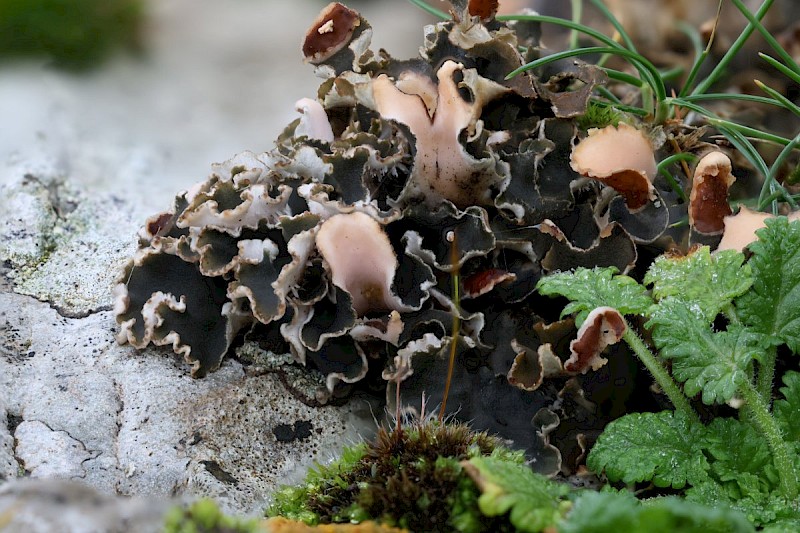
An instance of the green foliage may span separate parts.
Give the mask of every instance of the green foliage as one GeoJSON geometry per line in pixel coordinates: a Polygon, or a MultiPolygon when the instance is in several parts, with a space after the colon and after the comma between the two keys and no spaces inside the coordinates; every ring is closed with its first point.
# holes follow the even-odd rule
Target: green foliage
{"type": "Polygon", "coordinates": [[[754,254],[749,263],[752,269],[754,281],[753,288],[738,299],[736,305],[740,318],[753,330],[768,336],[777,344],[786,343],[796,354],[800,349],[800,225],[796,223],[789,223],[785,216],[766,221],[767,227],[758,231],[759,240],[751,245],[750,249],[754,254]]]}
{"type": "Polygon", "coordinates": [[[482,493],[478,501],[480,511],[487,516],[500,516],[510,512],[509,519],[512,525],[520,531],[534,533],[556,524],[563,516],[570,504],[563,499],[570,491],[566,485],[553,482],[542,476],[534,473],[528,466],[493,457],[478,457],[470,460],[470,465],[475,468],[473,476],[481,488],[482,493]]]}
{"type": "Polygon", "coordinates": [[[652,294],[658,301],[671,296],[684,302],[695,302],[708,324],[735,298],[745,293],[752,286],[752,277],[750,265],[743,265],[745,255],[732,250],[720,252],[712,256],[708,247],[702,247],[686,257],[661,256],[652,264],[644,278],[644,283],[652,286],[652,294]]]}
{"type": "Polygon", "coordinates": [[[657,499],[641,503],[628,492],[585,492],[576,502],[566,521],[559,528],[559,533],[605,533],[609,532],[644,533],[670,533],[679,531],[683,533],[742,533],[755,531],[754,527],[741,514],[728,509],[715,509],[682,500],[674,497],[657,499]]]}
{"type": "Polygon", "coordinates": [[[577,126],[582,130],[587,130],[591,128],[602,128],[611,125],[617,127],[620,122],[627,122],[630,120],[623,112],[612,106],[602,105],[589,100],[585,113],[575,119],[577,126]]]}
{"type": "Polygon", "coordinates": [[[391,432],[381,430],[374,441],[345,450],[342,459],[327,466],[320,466],[310,473],[305,483],[297,487],[285,487],[276,494],[274,503],[267,511],[268,516],[282,516],[310,524],[363,522],[370,519],[415,531],[428,531],[442,528],[445,523],[449,530],[466,532],[499,531],[510,530],[507,520],[488,518],[481,514],[478,499],[481,493],[464,471],[461,461],[492,454],[496,458],[511,464],[521,464],[523,455],[499,447],[499,441],[483,433],[471,432],[467,426],[458,424],[441,424],[430,422],[391,432]]]}
{"type": "Polygon", "coordinates": [[[774,409],[775,416],[783,431],[785,438],[793,441],[800,442],[800,373],[793,371],[789,371],[783,377],[784,386],[779,389],[784,398],[775,402],[774,409]]]}
{"type": "MultiPolygon", "coordinates": [[[[782,396],[770,410],[776,346],[784,344],[795,353],[800,345],[800,222],[790,223],[780,216],[757,233],[759,241],[750,245],[754,256],[745,264],[743,254],[728,251],[711,255],[708,248],[701,248],[686,257],[660,257],[643,278],[651,291],[627,277],[613,275],[607,268],[558,274],[554,281],[542,281],[543,293],[564,295],[573,300],[563,311],[585,313],[601,305],[624,305],[650,320],[645,323],[660,358],[671,362],[671,378],[666,374],[667,386],[677,379],[687,397],[700,396],[705,404],[745,403],[739,417],[717,416],[705,424],[692,412],[631,413],[609,424],[588,456],[587,465],[613,482],[640,483],[683,490],[688,499],[705,505],[740,510],[755,526],[778,524],[790,528],[798,518],[798,481],[800,441],[800,372],[788,371],[783,376],[782,396]],[[616,286],[621,293],[605,298],[616,286]],[[643,305],[653,294],[650,307],[643,305]]],[[[646,345],[634,335],[624,338],[644,362],[653,357],[646,345]]],[[[636,531],[632,512],[623,510],[617,520],[636,531]]],[[[661,384],[666,376],[656,376],[661,384]]]]}
{"type": "Polygon", "coordinates": [[[701,392],[703,403],[728,402],[740,388],[752,378],[752,362],[758,358],[765,348],[762,336],[743,328],[732,327],[728,331],[714,332],[708,326],[707,316],[698,311],[700,306],[692,306],[680,300],[670,297],[660,302],[646,326],[653,329],[653,341],[660,350],[662,357],[673,360],[673,374],[678,381],[683,383],[686,394],[691,397],[701,392]]]}
{"type": "Polygon", "coordinates": [[[615,308],[622,314],[645,314],[653,302],[646,289],[629,276],[615,275],[617,270],[613,267],[591,269],[579,268],[572,272],[555,273],[541,279],[537,287],[540,294],[565,296],[572,301],[562,310],[562,316],[577,313],[576,321],[578,325],[582,324],[589,312],[597,307],[606,306],[615,308]]]}
{"type": "Polygon", "coordinates": [[[117,45],[133,45],[137,43],[143,10],[143,3],[139,0],[0,0],[0,57],[22,55],[45,55],[53,58],[58,65],[69,68],[86,68],[95,64],[117,45]]]}
{"type": "Polygon", "coordinates": [[[193,503],[188,509],[174,508],[168,512],[165,520],[164,533],[253,533],[260,531],[258,520],[248,519],[240,519],[223,514],[215,502],[208,499],[203,499],[193,503]]]}
{"type": "Polygon", "coordinates": [[[706,479],[709,465],[701,450],[707,431],[705,427],[673,412],[666,411],[658,413],[636,413],[625,416],[610,423],[593,448],[587,460],[587,466],[595,472],[603,471],[610,480],[628,483],[650,481],[659,487],[681,488],[689,484],[695,484],[706,479]]]}

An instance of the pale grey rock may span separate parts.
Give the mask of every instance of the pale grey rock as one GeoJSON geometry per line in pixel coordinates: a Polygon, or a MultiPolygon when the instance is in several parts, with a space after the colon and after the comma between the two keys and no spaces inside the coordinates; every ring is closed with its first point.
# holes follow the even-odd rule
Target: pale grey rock
{"type": "Polygon", "coordinates": [[[0,388],[0,483],[17,475],[20,467],[14,455],[14,439],[9,429],[8,419],[8,413],[5,407],[5,396],[0,388]]]}
{"type": "MultiPolygon", "coordinates": [[[[308,65],[301,65],[300,41],[322,4],[273,2],[233,4],[207,0],[151,1],[144,58],[121,58],[86,76],[67,75],[33,62],[0,66],[0,113],[13,128],[0,128],[0,319],[0,524],[10,531],[76,531],[150,531],[140,515],[121,513],[112,495],[155,495],[162,506],[174,495],[188,498],[209,495],[220,499],[226,511],[259,514],[277,483],[299,480],[308,465],[333,458],[342,447],[375,427],[368,407],[352,402],[346,407],[309,408],[287,393],[275,375],[249,376],[238,362],[227,360],[219,371],[202,380],[191,380],[187,366],[166,348],[140,351],[116,344],[109,288],[120,267],[135,249],[135,232],[147,216],[169,208],[174,194],[205,178],[211,164],[243,150],[263,151],[296,115],[294,101],[315,94],[319,82],[308,65]],[[9,481],[16,476],[37,476],[53,466],[57,456],[59,476],[77,477],[92,491],[68,490],[65,481],[46,479],[9,481]],[[51,457],[33,450],[59,438],[74,445],[73,454],[60,449],[51,457]],[[66,528],[73,518],[84,519],[85,528],[66,528]],[[264,32],[264,21],[279,21],[264,32]],[[7,509],[15,510],[9,526],[7,509]]],[[[385,47],[400,57],[415,55],[419,39],[425,14],[407,5],[385,2],[361,3],[358,7],[375,27],[375,49],[385,47]]],[[[151,521],[162,519],[157,506],[152,506],[151,521]]]]}
{"type": "Polygon", "coordinates": [[[63,480],[40,480],[24,479],[12,481],[0,486],[0,531],[12,533],[20,532],[31,533],[86,533],[90,532],[117,533],[157,533],[163,530],[163,517],[170,502],[148,498],[120,498],[101,493],[85,484],[63,480]]]}
{"type": "Polygon", "coordinates": [[[261,514],[276,486],[299,479],[312,462],[332,459],[343,445],[375,426],[368,405],[356,402],[340,407],[310,408],[286,391],[277,374],[248,375],[241,364],[229,358],[218,371],[201,380],[191,379],[188,365],[166,348],[140,351],[117,344],[109,291],[123,263],[132,252],[138,223],[131,220],[126,204],[66,186],[59,176],[40,178],[27,173],[9,192],[5,223],[7,241],[2,258],[6,261],[5,284],[0,286],[0,415],[14,424],[13,439],[6,423],[0,432],[0,481],[21,474],[41,479],[77,479],[105,495],[175,497],[213,496],[227,512],[261,514]],[[17,254],[16,240],[20,241],[25,254],[17,254]],[[17,213],[18,220],[8,220],[8,212],[17,213]],[[48,220],[45,211],[58,213],[48,220]],[[7,230],[13,226],[27,231],[7,230]]]}
{"type": "Polygon", "coordinates": [[[33,176],[21,164],[11,172],[11,179],[0,185],[0,197],[7,198],[0,207],[0,260],[8,262],[12,268],[8,275],[14,282],[16,292],[33,296],[54,306],[64,315],[81,316],[111,306],[110,290],[116,274],[135,248],[135,243],[131,237],[137,229],[129,205],[108,193],[92,195],[75,189],[70,183],[59,176],[55,168],[33,176]]]}
{"type": "Polygon", "coordinates": [[[73,439],[66,431],[54,431],[44,423],[35,420],[21,422],[16,429],[14,436],[16,443],[15,452],[18,459],[32,478],[61,478],[72,479],[85,477],[86,473],[83,467],[83,463],[92,458],[81,441],[73,439]]]}

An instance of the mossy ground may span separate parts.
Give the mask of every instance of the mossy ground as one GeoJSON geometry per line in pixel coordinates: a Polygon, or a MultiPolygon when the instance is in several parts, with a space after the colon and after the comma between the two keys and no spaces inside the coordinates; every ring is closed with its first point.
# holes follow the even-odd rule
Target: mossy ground
{"type": "Polygon", "coordinates": [[[502,531],[511,530],[506,519],[484,517],[479,511],[477,502],[480,492],[460,463],[473,457],[495,455],[519,464],[523,460],[521,455],[503,448],[498,440],[485,433],[472,432],[467,425],[427,422],[389,431],[382,428],[373,441],[345,449],[340,460],[328,466],[320,466],[310,474],[305,484],[299,487],[287,487],[277,493],[275,502],[267,512],[268,516],[283,516],[313,524],[373,520],[415,531],[502,531]]]}

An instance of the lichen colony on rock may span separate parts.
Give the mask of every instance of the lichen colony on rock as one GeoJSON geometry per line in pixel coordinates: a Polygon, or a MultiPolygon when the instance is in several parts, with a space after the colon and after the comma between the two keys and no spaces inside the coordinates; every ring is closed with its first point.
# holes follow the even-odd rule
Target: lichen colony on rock
{"type": "MultiPolygon", "coordinates": [[[[440,402],[453,313],[460,313],[458,363],[450,403],[478,426],[528,444],[529,452],[547,455],[539,467],[549,472],[562,467],[562,454],[580,456],[588,434],[599,431],[597,408],[584,394],[593,378],[565,370],[575,329],[571,321],[548,327],[540,316],[553,321],[554,310],[532,293],[542,274],[583,266],[614,266],[624,273],[636,267],[642,245],[658,249],[673,245],[677,234],[665,235],[676,195],[654,175],[658,135],[621,124],[648,153],[620,170],[637,178],[635,189],[625,189],[611,167],[591,174],[571,156],[586,136],[572,118],[585,112],[591,89],[606,78],[598,68],[571,60],[542,79],[528,72],[506,81],[504,76],[540,52],[535,25],[508,26],[493,19],[492,1],[469,5],[457,2],[454,20],[427,27],[420,57],[402,61],[369,49],[371,26],[357,13],[337,3],[327,6],[308,32],[302,51],[323,80],[316,98],[298,101],[299,118],[287,127],[272,150],[263,154],[243,153],[214,167],[208,179],[176,197],[172,210],[150,218],[139,233],[139,250],[120,277],[115,305],[120,340],[142,349],[150,343],[171,346],[191,363],[196,378],[216,369],[240,333],[272,353],[291,353],[296,362],[324,375],[329,393],[364,379],[370,369],[401,386],[403,401],[411,405],[424,393],[440,402]],[[460,271],[462,305],[453,301],[452,273],[460,271]],[[559,451],[550,444],[558,431],[572,440],[559,451]],[[569,90],[573,80],[582,88],[569,90]]],[[[622,386],[615,403],[627,393],[622,386]]]]}

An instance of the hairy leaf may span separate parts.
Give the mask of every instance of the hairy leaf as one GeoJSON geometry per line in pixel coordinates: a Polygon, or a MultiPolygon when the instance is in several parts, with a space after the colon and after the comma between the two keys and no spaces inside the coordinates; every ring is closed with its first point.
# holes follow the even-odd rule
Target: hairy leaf
{"type": "Polygon", "coordinates": [[[559,526],[559,533],[604,533],[615,531],[630,533],[670,533],[678,531],[685,533],[742,533],[755,531],[754,527],[738,512],[728,509],[716,509],[672,497],[657,499],[641,505],[630,493],[594,492],[586,492],[579,497],[565,522],[559,526]]]}
{"type": "Polygon", "coordinates": [[[774,407],[774,414],[778,423],[784,432],[784,438],[800,443],[800,373],[794,371],[790,371],[783,375],[783,380],[784,386],[779,389],[784,398],[775,402],[774,407]]]}
{"type": "Polygon", "coordinates": [[[610,480],[628,483],[650,481],[660,487],[682,488],[687,484],[695,485],[708,477],[709,464],[701,450],[708,430],[701,424],[692,421],[679,413],[664,411],[657,413],[636,413],[627,415],[610,423],[598,439],[587,459],[587,467],[596,472],[604,471],[610,480]]]}
{"type": "Polygon", "coordinates": [[[711,256],[709,247],[705,246],[684,257],[676,257],[664,255],[656,259],[648,271],[644,279],[645,285],[653,285],[653,295],[658,300],[670,297],[677,298],[700,309],[708,324],[735,298],[746,292],[752,284],[752,277],[749,265],[743,265],[744,257],[742,253],[731,250],[723,251],[711,256]]]}
{"type": "MultiPolygon", "coordinates": [[[[686,495],[687,500],[720,509],[733,509],[744,514],[750,522],[757,526],[788,524],[795,521],[800,522],[800,512],[794,509],[794,505],[776,492],[768,493],[762,493],[748,497],[733,497],[718,483],[710,479],[687,490],[686,495]]],[[[771,531],[783,531],[794,533],[794,529],[775,529],[771,531]]]]}
{"type": "Polygon", "coordinates": [[[766,221],[766,228],[757,231],[759,240],[751,244],[750,248],[754,254],[750,261],[754,281],[752,289],[740,297],[735,304],[743,322],[757,331],[767,335],[777,344],[785,343],[796,353],[800,352],[800,222],[789,223],[784,216],[766,221]]]}
{"type": "Polygon", "coordinates": [[[767,493],[778,487],[778,476],[772,458],[772,454],[764,437],[751,425],[733,418],[718,417],[708,425],[707,450],[713,459],[712,470],[721,482],[732,482],[737,488],[735,497],[754,497],[762,493],[767,493]]]}
{"type": "Polygon", "coordinates": [[[612,267],[591,269],[579,268],[572,272],[564,272],[552,274],[541,279],[537,287],[541,294],[564,296],[572,301],[562,310],[562,317],[577,312],[576,323],[579,327],[590,311],[598,307],[607,306],[617,309],[622,315],[633,314],[646,315],[648,310],[653,303],[645,288],[628,276],[616,275],[616,269],[612,267]]]}
{"type": "Polygon", "coordinates": [[[690,308],[683,302],[671,297],[660,302],[646,326],[653,329],[653,340],[664,358],[673,359],[672,373],[678,381],[685,383],[684,389],[689,397],[702,392],[703,403],[728,402],[743,383],[750,378],[752,361],[764,352],[764,337],[741,328],[733,328],[725,332],[712,332],[703,316],[702,311],[695,307],[690,308]]]}
{"type": "Polygon", "coordinates": [[[566,509],[562,500],[569,492],[569,488],[564,484],[556,483],[532,471],[527,465],[513,463],[493,457],[477,457],[470,460],[466,470],[479,487],[482,493],[477,502],[481,511],[485,516],[500,516],[510,511],[510,521],[518,530],[533,533],[555,525],[562,517],[566,509]]]}

